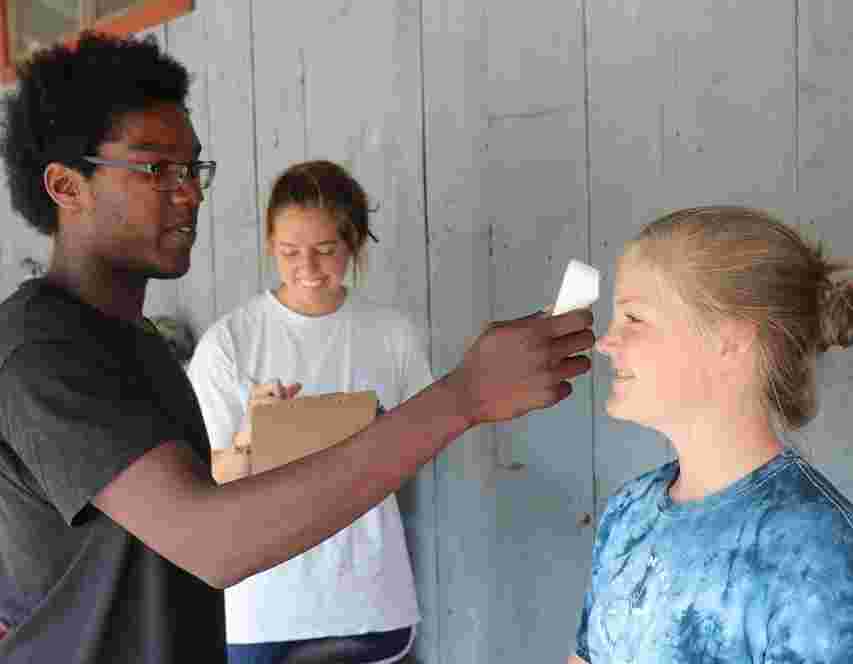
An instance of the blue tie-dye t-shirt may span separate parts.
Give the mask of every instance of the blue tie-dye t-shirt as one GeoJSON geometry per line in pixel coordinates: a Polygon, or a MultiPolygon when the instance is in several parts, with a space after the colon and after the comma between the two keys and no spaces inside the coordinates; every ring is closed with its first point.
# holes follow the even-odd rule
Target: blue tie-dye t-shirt
{"type": "Polygon", "coordinates": [[[594,547],[591,585],[587,593],[578,634],[577,655],[592,664],[792,664],[796,663],[853,664],[853,506],[819,473],[791,450],[786,452],[724,490],[702,500],[673,504],[667,489],[678,474],[677,461],[633,481],[611,498],[600,523],[594,547]]]}

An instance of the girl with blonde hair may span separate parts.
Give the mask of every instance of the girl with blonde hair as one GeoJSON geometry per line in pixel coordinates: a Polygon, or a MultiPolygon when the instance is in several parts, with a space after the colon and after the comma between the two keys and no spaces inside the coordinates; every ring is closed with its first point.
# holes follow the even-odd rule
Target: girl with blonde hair
{"type": "Polygon", "coordinates": [[[611,497],[600,521],[594,546],[592,572],[571,664],[743,662],[839,664],[853,662],[853,505],[798,453],[784,445],[778,432],[800,428],[816,415],[815,357],[833,347],[850,346],[853,323],[850,283],[836,277],[847,265],[827,259],[820,247],[810,246],[796,231],[759,210],[737,207],[705,207],[677,211],[651,223],[627,246],[618,264],[612,324],[596,348],[611,360],[615,376],[606,409],[611,416],[649,426],[669,437],[678,459],[631,482],[611,497]]]}

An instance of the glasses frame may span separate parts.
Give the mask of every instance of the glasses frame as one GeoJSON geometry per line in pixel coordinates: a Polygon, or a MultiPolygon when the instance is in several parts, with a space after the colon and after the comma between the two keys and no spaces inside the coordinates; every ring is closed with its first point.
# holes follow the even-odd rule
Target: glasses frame
{"type": "Polygon", "coordinates": [[[203,161],[175,162],[167,160],[163,160],[156,162],[133,162],[125,160],[115,160],[86,155],[82,157],[85,161],[101,166],[125,168],[134,172],[146,173],[152,176],[152,182],[156,182],[159,170],[165,167],[174,165],[182,167],[178,175],[178,184],[173,188],[161,188],[153,186],[156,191],[167,192],[176,191],[185,183],[192,172],[196,173],[191,179],[198,181],[201,189],[205,190],[211,187],[216,173],[217,161],[203,161]],[[209,178],[206,186],[202,186],[199,175],[201,167],[209,171],[209,178]]]}

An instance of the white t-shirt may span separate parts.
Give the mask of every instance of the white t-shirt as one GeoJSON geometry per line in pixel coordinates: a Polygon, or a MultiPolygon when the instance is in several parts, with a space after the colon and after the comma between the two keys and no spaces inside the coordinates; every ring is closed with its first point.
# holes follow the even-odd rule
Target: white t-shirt
{"type": "MultiPolygon", "coordinates": [[[[413,324],[398,313],[350,292],[341,308],[332,314],[316,317],[303,316],[283,306],[269,290],[252,298],[248,303],[215,323],[201,338],[188,368],[204,417],[212,448],[227,448],[244,421],[251,382],[260,383],[280,379],[283,384],[302,383],[301,396],[344,391],[375,390],[384,409],[391,409],[433,382],[421,338],[413,324]]],[[[420,620],[411,567],[396,499],[393,494],[348,527],[303,554],[276,567],[253,576],[225,591],[227,642],[238,644],[353,635],[376,631],[386,631],[414,625],[420,620]]]]}

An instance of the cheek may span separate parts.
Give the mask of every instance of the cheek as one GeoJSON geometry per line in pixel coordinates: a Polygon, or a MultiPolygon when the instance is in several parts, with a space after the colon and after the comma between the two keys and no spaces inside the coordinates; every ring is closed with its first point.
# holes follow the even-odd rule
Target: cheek
{"type": "Polygon", "coordinates": [[[296,266],[292,260],[274,253],[272,257],[275,263],[281,281],[287,284],[291,283],[295,277],[296,266]]]}
{"type": "Polygon", "coordinates": [[[675,401],[704,403],[713,397],[714,389],[715,374],[707,363],[708,358],[701,348],[682,348],[678,349],[670,347],[668,360],[662,364],[661,369],[663,381],[661,388],[675,401]]]}
{"type": "Polygon", "coordinates": [[[348,268],[349,262],[349,255],[337,255],[339,256],[328,257],[324,263],[327,272],[342,280],[344,277],[348,268]]]}

